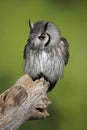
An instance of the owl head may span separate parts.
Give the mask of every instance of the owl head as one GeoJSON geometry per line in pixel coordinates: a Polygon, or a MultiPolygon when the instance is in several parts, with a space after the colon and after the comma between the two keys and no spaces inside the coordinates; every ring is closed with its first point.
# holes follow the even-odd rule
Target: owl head
{"type": "Polygon", "coordinates": [[[42,49],[46,48],[50,46],[55,46],[55,44],[57,44],[60,40],[60,32],[56,25],[50,22],[46,21],[41,21],[37,22],[34,24],[33,25],[32,21],[29,21],[30,32],[29,43],[31,47],[35,49],[35,48],[42,49]]]}

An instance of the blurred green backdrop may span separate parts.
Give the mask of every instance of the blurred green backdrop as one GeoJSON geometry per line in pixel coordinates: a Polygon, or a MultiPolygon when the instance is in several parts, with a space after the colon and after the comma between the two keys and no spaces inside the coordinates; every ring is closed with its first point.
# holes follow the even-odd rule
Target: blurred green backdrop
{"type": "Polygon", "coordinates": [[[67,38],[68,41],[70,46],[70,58],[69,63],[65,69],[65,71],[63,79],[58,83],[53,91],[48,95],[49,97],[53,102],[53,104],[49,106],[48,110],[50,114],[49,118],[48,118],[44,120],[32,121],[28,122],[22,126],[19,130],[30,130],[28,129],[37,130],[54,130],[52,129],[59,130],[86,130],[87,128],[87,82],[86,84],[87,78],[87,0],[77,1],[79,0],[23,0],[0,0],[0,93],[1,93],[6,89],[13,85],[16,80],[23,74],[23,68],[24,64],[23,57],[23,50],[29,35],[29,31],[28,22],[29,19],[32,19],[33,23],[39,20],[46,20],[51,21],[58,25],[61,31],[61,35],[67,38]]]}

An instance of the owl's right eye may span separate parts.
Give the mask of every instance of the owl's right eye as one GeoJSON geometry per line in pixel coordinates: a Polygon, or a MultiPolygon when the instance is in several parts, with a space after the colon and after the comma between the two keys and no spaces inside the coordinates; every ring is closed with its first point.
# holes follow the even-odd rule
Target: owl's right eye
{"type": "Polygon", "coordinates": [[[42,34],[38,37],[42,42],[44,40],[46,36],[45,36],[44,32],[43,34],[42,34]]]}

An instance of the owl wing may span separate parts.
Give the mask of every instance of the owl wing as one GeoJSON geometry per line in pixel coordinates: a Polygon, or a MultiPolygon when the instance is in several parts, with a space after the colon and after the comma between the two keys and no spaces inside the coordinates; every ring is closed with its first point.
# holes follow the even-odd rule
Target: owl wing
{"type": "Polygon", "coordinates": [[[65,64],[65,66],[68,62],[69,57],[69,53],[68,48],[69,50],[69,45],[66,39],[62,37],[61,36],[61,41],[62,47],[61,48],[64,60],[65,64]]]}
{"type": "Polygon", "coordinates": [[[28,44],[26,44],[24,48],[24,51],[23,58],[26,59],[27,52],[27,48],[28,44]]]}
{"type": "Polygon", "coordinates": [[[28,39],[27,43],[24,48],[24,51],[23,58],[26,59],[27,54],[29,51],[29,46],[30,40],[28,39]]]}

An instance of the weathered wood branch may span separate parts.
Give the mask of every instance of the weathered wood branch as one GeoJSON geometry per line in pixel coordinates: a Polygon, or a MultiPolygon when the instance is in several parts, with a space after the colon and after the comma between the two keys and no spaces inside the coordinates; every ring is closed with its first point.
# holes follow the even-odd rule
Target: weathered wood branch
{"type": "Polygon", "coordinates": [[[32,80],[26,73],[25,75],[20,78],[12,87],[4,92],[0,95],[0,130],[16,130],[24,123],[28,120],[38,119],[45,118],[49,115],[46,109],[46,108],[51,102],[47,97],[47,90],[49,85],[48,84],[43,78],[39,80],[33,81],[32,80]]]}

